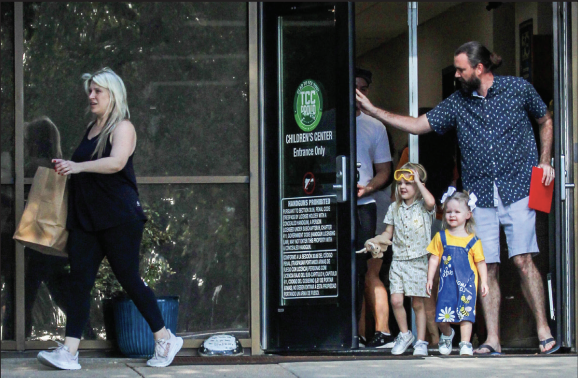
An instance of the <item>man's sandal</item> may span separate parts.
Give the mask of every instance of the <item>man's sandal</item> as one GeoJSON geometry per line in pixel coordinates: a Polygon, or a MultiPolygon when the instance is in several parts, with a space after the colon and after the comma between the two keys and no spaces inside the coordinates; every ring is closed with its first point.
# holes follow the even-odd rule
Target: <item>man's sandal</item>
{"type": "Polygon", "coordinates": [[[539,343],[542,347],[544,350],[539,353],[544,354],[550,354],[554,353],[560,349],[560,345],[556,342],[556,344],[550,349],[546,351],[545,349],[547,344],[557,341],[553,338],[547,338],[549,339],[541,340],[539,343]]]}
{"type": "Polygon", "coordinates": [[[483,355],[490,356],[496,356],[501,355],[501,352],[497,352],[493,347],[487,344],[481,344],[477,349],[477,350],[484,349],[484,348],[488,350],[488,352],[475,352],[473,356],[478,355],[485,356],[483,355]]]}

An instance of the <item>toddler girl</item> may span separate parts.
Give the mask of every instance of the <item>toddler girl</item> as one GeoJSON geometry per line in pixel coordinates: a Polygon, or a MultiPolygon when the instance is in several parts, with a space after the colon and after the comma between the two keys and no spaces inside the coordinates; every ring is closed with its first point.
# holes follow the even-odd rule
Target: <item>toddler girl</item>
{"type": "Polygon", "coordinates": [[[419,164],[407,163],[394,173],[396,201],[390,205],[384,221],[387,225],[385,231],[380,235],[365,242],[365,249],[375,255],[381,253],[381,249],[386,249],[388,244],[392,244],[393,258],[389,274],[390,280],[391,303],[397,323],[401,332],[396,338],[391,354],[398,355],[403,354],[414,340],[414,336],[408,329],[406,313],[403,305],[404,295],[412,297],[412,306],[415,312],[418,339],[414,346],[414,355],[428,355],[427,347],[428,343],[424,341],[426,329],[426,317],[423,297],[427,298],[426,288],[428,263],[426,248],[431,238],[431,226],[433,217],[435,213],[435,200],[431,193],[423,186],[427,179],[426,170],[419,164]]]}
{"type": "Polygon", "coordinates": [[[481,241],[474,233],[474,220],[472,212],[477,199],[473,193],[468,195],[467,192],[456,192],[455,187],[449,187],[448,191],[443,196],[441,202],[443,206],[443,230],[437,233],[427,248],[430,253],[427,283],[427,293],[431,294],[435,272],[441,260],[439,285],[436,310],[438,327],[442,333],[439,343],[439,350],[441,354],[446,355],[451,354],[452,342],[455,333],[450,324],[460,324],[461,339],[460,345],[460,355],[473,355],[473,349],[470,341],[475,314],[476,295],[478,286],[478,274],[481,281],[481,295],[486,296],[488,291],[487,278],[487,269],[483,253],[481,241]]]}

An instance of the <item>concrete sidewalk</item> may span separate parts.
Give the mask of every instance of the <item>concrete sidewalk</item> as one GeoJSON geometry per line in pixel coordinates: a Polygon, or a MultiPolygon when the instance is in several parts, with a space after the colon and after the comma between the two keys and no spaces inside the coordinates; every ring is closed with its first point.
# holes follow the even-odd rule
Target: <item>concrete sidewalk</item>
{"type": "MultiPolygon", "coordinates": [[[[385,357],[375,359],[361,360],[353,358],[328,359],[323,361],[301,362],[283,362],[283,358],[276,357],[275,363],[257,364],[219,364],[218,358],[211,358],[213,365],[206,364],[207,360],[200,357],[203,364],[197,365],[173,365],[166,368],[153,368],[147,367],[144,359],[111,358],[81,358],[82,369],[75,371],[60,371],[43,366],[34,358],[1,358],[1,378],[18,377],[38,377],[45,378],[60,377],[123,378],[156,377],[190,377],[289,378],[301,378],[320,377],[324,378],[351,377],[359,378],[394,377],[409,377],[414,378],[425,376],[429,378],[500,377],[578,377],[578,357],[574,355],[477,357],[460,358],[460,356],[416,358],[409,356],[394,358],[385,357]]],[[[174,363],[180,363],[177,358],[174,363]]]]}

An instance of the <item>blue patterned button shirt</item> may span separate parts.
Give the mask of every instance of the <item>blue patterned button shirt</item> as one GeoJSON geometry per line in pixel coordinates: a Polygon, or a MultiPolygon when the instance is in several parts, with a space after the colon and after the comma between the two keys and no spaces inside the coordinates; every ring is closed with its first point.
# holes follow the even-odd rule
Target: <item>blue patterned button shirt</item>
{"type": "Polygon", "coordinates": [[[455,92],[432,110],[425,113],[430,125],[436,133],[443,134],[453,128],[457,128],[458,141],[462,156],[462,178],[464,189],[474,192],[478,199],[477,206],[482,207],[494,207],[494,182],[505,207],[528,196],[532,167],[538,165],[538,151],[529,117],[541,118],[547,114],[547,107],[531,84],[522,78],[509,76],[494,76],[494,81],[485,98],[476,95],[466,96],[459,91],[455,92]]]}

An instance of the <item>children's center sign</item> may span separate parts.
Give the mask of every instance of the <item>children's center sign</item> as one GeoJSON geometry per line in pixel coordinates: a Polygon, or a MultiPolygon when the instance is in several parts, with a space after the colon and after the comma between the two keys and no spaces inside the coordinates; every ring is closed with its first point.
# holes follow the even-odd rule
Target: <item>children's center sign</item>
{"type": "Polygon", "coordinates": [[[288,111],[282,124],[281,143],[282,149],[281,200],[280,207],[282,219],[280,219],[281,233],[280,244],[281,256],[281,305],[298,304],[299,300],[312,300],[324,298],[333,301],[338,297],[337,238],[337,203],[333,187],[335,180],[335,109],[324,110],[324,91],[322,83],[311,79],[305,79],[297,85],[293,99],[293,118],[288,111]]]}

